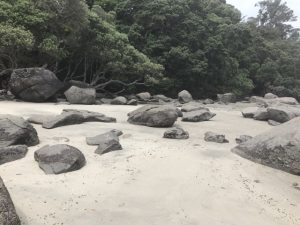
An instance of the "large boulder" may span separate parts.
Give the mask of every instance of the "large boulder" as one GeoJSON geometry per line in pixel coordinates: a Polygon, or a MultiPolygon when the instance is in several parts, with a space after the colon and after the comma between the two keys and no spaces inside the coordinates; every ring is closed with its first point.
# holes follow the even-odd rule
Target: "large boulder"
{"type": "Polygon", "coordinates": [[[269,117],[269,119],[277,122],[282,123],[286,122],[296,117],[299,117],[300,115],[300,107],[284,106],[274,106],[272,107],[268,107],[267,109],[269,117]]]}
{"type": "Polygon", "coordinates": [[[28,149],[26,145],[13,145],[15,146],[4,147],[0,147],[0,165],[6,163],[10,162],[23,158],[27,153],[28,149]]]}
{"type": "Polygon", "coordinates": [[[243,157],[252,161],[297,175],[300,175],[300,118],[296,118],[281,125],[277,126],[270,130],[264,133],[259,135],[248,141],[243,143],[232,149],[233,152],[243,157]]]}
{"type": "Polygon", "coordinates": [[[62,87],[63,89],[63,84],[59,81],[54,73],[50,71],[43,68],[27,68],[23,69],[18,69],[14,70],[11,76],[9,84],[11,92],[18,98],[25,101],[36,102],[43,102],[54,96],[62,87]]]}
{"type": "Polygon", "coordinates": [[[187,90],[184,90],[178,93],[178,101],[183,104],[185,103],[189,103],[189,102],[193,101],[193,97],[192,96],[187,90]]]}
{"type": "Polygon", "coordinates": [[[86,140],[87,144],[90,145],[98,145],[98,147],[95,151],[96,154],[100,154],[101,155],[109,152],[114,151],[122,150],[122,147],[120,143],[119,144],[119,140],[118,136],[122,135],[122,132],[117,130],[114,130],[98,135],[94,137],[87,137],[86,140]]]}
{"type": "Polygon", "coordinates": [[[0,115],[0,148],[2,147],[6,147],[14,145],[23,145],[32,146],[36,145],[40,142],[39,141],[36,130],[34,129],[32,125],[27,122],[27,121],[20,117],[9,115],[7,115],[3,114],[5,115],[0,115]]]}
{"type": "Polygon", "coordinates": [[[176,121],[178,117],[178,113],[176,107],[170,106],[144,106],[140,108],[137,108],[139,109],[133,111],[128,114],[129,118],[128,117],[128,122],[132,124],[142,125],[152,127],[172,127],[173,125],[176,121]]]}
{"type": "Polygon", "coordinates": [[[15,209],[14,205],[12,201],[9,193],[3,182],[3,181],[0,176],[0,224],[3,225],[20,225],[21,223],[15,209]]]}
{"type": "Polygon", "coordinates": [[[236,95],[232,93],[227,93],[223,94],[219,94],[218,93],[217,98],[219,102],[224,104],[235,103],[236,101],[236,95]]]}
{"type": "MultiPolygon", "coordinates": [[[[43,128],[50,129],[63,126],[70,125],[80,124],[86,122],[108,122],[106,123],[112,122],[116,122],[116,119],[111,117],[106,117],[104,114],[85,110],[68,109],[64,109],[62,113],[59,115],[53,117],[53,116],[49,117],[49,119],[44,120],[41,116],[41,120],[43,128]]],[[[36,123],[40,121],[34,121],[36,123]]],[[[32,121],[32,119],[29,120],[32,121]]]]}
{"type": "Polygon", "coordinates": [[[39,167],[47,174],[59,174],[73,171],[81,169],[85,165],[86,161],[84,156],[81,151],[76,148],[69,145],[61,144],[50,146],[48,145],[43,147],[35,152],[34,155],[35,160],[39,163],[39,167]]]}
{"type": "Polygon", "coordinates": [[[81,88],[74,86],[73,86],[70,88],[64,93],[69,103],[70,102],[72,104],[95,104],[96,100],[96,90],[93,88],[81,88]]]}
{"type": "Polygon", "coordinates": [[[154,99],[158,101],[167,102],[171,102],[172,100],[172,99],[167,97],[164,95],[154,95],[153,98],[154,99]]]}
{"type": "Polygon", "coordinates": [[[198,122],[207,121],[216,116],[216,114],[209,111],[210,110],[203,109],[201,110],[193,111],[184,113],[182,119],[182,121],[187,122],[198,122]]]}

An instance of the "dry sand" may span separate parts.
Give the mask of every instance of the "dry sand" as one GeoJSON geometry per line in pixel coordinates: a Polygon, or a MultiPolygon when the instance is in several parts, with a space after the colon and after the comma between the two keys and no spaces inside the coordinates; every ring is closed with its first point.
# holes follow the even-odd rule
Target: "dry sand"
{"type": "Polygon", "coordinates": [[[137,107],[131,106],[113,106],[107,105],[93,106],[42,104],[7,102],[0,102],[0,113],[14,114],[26,117],[31,114],[48,113],[60,113],[63,108],[83,109],[100,112],[117,118],[118,122],[114,124],[96,123],[88,123],[47,130],[38,125],[34,125],[38,132],[41,142],[38,146],[32,147],[24,159],[5,164],[0,166],[0,174],[9,190],[23,225],[174,225],[283,225],[300,224],[300,190],[293,187],[294,183],[300,183],[300,177],[254,163],[231,153],[230,149],[235,145],[234,139],[241,134],[255,135],[272,128],[266,123],[242,118],[238,105],[216,106],[211,110],[218,114],[212,121],[199,123],[184,123],[178,121],[190,134],[190,140],[170,140],[161,138],[165,129],[154,128],[132,125],[126,122],[128,112],[137,107]],[[45,175],[33,158],[34,151],[47,144],[67,143],[61,137],[66,137],[70,139],[68,143],[80,149],[86,157],[87,165],[79,171],[60,175],[45,175]],[[124,150],[110,153],[101,156],[93,153],[96,147],[85,145],[85,137],[99,134],[111,128],[121,129],[124,133],[120,140],[124,150]],[[223,132],[230,141],[229,144],[205,143],[203,137],[206,131],[223,132]]]}

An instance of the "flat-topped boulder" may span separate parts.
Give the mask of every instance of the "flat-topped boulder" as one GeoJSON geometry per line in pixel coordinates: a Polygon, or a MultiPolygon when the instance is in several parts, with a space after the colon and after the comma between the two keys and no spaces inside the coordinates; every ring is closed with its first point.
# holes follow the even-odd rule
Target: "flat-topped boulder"
{"type": "Polygon", "coordinates": [[[49,99],[55,95],[59,90],[63,88],[63,85],[61,81],[59,81],[55,74],[52,72],[43,68],[26,68],[22,69],[14,69],[9,82],[10,89],[13,94],[18,98],[25,101],[36,102],[43,102],[49,99]]]}
{"type": "Polygon", "coordinates": [[[39,143],[39,139],[37,133],[37,132],[33,126],[25,120],[23,118],[11,115],[0,114],[0,148],[2,147],[6,147],[14,145],[22,145],[33,146],[38,144],[39,143]]]}
{"type": "Polygon", "coordinates": [[[19,218],[17,214],[13,203],[9,193],[3,182],[3,181],[0,176],[0,224],[3,225],[21,225],[20,219],[19,218]]]}
{"type": "MultiPolygon", "coordinates": [[[[109,123],[110,122],[116,122],[116,119],[112,117],[107,117],[103,114],[101,113],[84,110],[68,109],[64,109],[62,113],[59,115],[50,118],[45,120],[44,118],[40,120],[40,122],[44,122],[42,124],[43,128],[50,129],[63,126],[70,125],[80,124],[86,122],[105,122],[109,123]]],[[[35,121],[35,123],[39,122],[39,121],[35,121]]]]}
{"type": "Polygon", "coordinates": [[[86,163],[85,158],[81,151],[74,147],[69,145],[61,144],[50,146],[48,145],[43,147],[35,152],[34,155],[35,160],[39,163],[39,167],[47,174],[58,174],[70,172],[81,169],[86,163]]]}
{"type": "Polygon", "coordinates": [[[184,112],[188,112],[200,110],[205,110],[209,111],[210,110],[203,105],[203,104],[196,102],[191,102],[187,103],[183,105],[182,104],[181,111],[184,112]]]}
{"type": "Polygon", "coordinates": [[[25,157],[27,153],[28,149],[26,145],[13,145],[15,146],[1,147],[0,148],[0,165],[20,159],[25,157]]]}
{"type": "Polygon", "coordinates": [[[286,122],[296,117],[299,117],[300,115],[300,107],[292,106],[274,106],[272,107],[268,107],[267,109],[269,117],[269,119],[277,122],[282,123],[286,122]]]}
{"type": "Polygon", "coordinates": [[[74,104],[85,104],[89,105],[91,104],[95,104],[96,100],[96,90],[93,88],[81,88],[74,86],[73,86],[67,90],[64,94],[66,97],[69,103],[74,104]]]}
{"type": "Polygon", "coordinates": [[[185,103],[189,103],[189,102],[193,101],[193,97],[192,96],[187,90],[184,90],[178,93],[178,101],[183,104],[185,103]]]}
{"type": "Polygon", "coordinates": [[[207,121],[211,119],[216,116],[216,114],[211,112],[210,111],[206,109],[201,109],[203,110],[199,110],[187,112],[183,114],[182,121],[187,122],[198,122],[207,121]]]}
{"type": "Polygon", "coordinates": [[[178,117],[178,113],[176,107],[172,106],[165,105],[161,106],[154,105],[150,106],[151,105],[147,106],[144,106],[133,111],[128,114],[129,118],[128,117],[128,122],[132,124],[141,125],[152,127],[172,127],[173,125],[176,121],[178,117]]]}
{"type": "Polygon", "coordinates": [[[127,99],[126,98],[122,96],[117,96],[119,97],[114,98],[111,102],[110,104],[115,105],[126,105],[127,103],[127,99]]]}
{"type": "Polygon", "coordinates": [[[281,125],[277,126],[270,130],[255,137],[250,140],[239,145],[232,149],[232,152],[236,153],[242,157],[261,164],[281,170],[288,172],[293,174],[300,175],[300,117],[299,117],[292,120],[281,125]]]}

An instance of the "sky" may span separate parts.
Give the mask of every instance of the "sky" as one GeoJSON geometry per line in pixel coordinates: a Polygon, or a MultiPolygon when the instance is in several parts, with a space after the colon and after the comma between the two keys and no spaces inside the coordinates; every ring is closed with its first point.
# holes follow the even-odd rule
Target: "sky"
{"type": "MultiPolygon", "coordinates": [[[[253,17],[257,15],[258,11],[258,7],[255,7],[255,3],[256,3],[260,0],[227,0],[226,2],[234,6],[242,12],[242,16],[249,17],[253,17]]],[[[287,2],[287,6],[293,10],[295,15],[298,17],[298,21],[296,22],[291,23],[294,27],[299,28],[300,28],[300,0],[284,0],[281,2],[287,2]]]]}

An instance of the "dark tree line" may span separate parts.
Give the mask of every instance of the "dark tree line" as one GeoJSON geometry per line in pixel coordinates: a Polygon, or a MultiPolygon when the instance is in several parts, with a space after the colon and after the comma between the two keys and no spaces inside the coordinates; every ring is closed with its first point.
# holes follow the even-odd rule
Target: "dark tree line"
{"type": "Polygon", "coordinates": [[[37,66],[44,66],[55,72],[61,80],[77,79],[90,83],[99,91],[112,92],[135,91],[137,87],[174,96],[179,90],[187,89],[196,97],[213,97],[216,93],[233,92],[239,95],[260,94],[271,91],[284,95],[300,97],[300,46],[299,31],[287,23],[296,20],[292,10],[281,0],[266,0],[258,2],[259,14],[246,22],[242,21],[241,13],[232,6],[221,0],[70,0],[0,0],[0,68],[2,72],[15,68],[37,66]]]}

